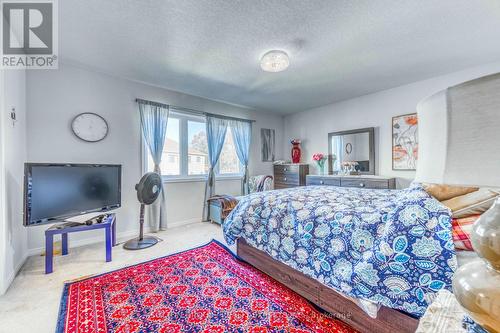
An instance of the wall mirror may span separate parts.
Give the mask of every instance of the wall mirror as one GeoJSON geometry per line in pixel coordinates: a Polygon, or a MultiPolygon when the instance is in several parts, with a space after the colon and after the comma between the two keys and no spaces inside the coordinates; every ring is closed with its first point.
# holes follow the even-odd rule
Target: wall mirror
{"type": "Polygon", "coordinates": [[[374,127],[368,128],[345,131],[328,133],[329,151],[329,174],[342,174],[342,163],[347,162],[353,162],[352,167],[358,174],[375,174],[375,160],[374,137],[374,127]]]}

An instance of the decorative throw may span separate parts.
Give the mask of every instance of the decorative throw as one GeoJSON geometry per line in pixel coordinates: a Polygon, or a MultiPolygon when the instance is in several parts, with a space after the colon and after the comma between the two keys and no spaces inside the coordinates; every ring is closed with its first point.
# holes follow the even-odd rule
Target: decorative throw
{"type": "Polygon", "coordinates": [[[446,290],[442,290],[437,293],[437,297],[428,308],[423,317],[420,318],[418,327],[415,333],[467,333],[463,327],[463,318],[465,314],[464,310],[450,291],[446,290]]]}
{"type": "Polygon", "coordinates": [[[239,200],[236,198],[232,196],[228,195],[215,195],[208,199],[209,203],[213,201],[217,203],[217,205],[221,207],[221,219],[224,220],[234,208],[238,204],[239,200]]]}
{"type": "Polygon", "coordinates": [[[272,189],[273,177],[274,176],[268,175],[260,175],[256,176],[250,177],[249,188],[250,186],[250,193],[267,191],[272,189]]]}
{"type": "Polygon", "coordinates": [[[186,332],[201,333],[246,332],[250,333],[279,332],[303,333],[310,332],[324,333],[329,332],[355,332],[343,323],[319,312],[307,301],[289,289],[253,267],[238,260],[220,243],[213,241],[204,246],[90,278],[66,284],[63,293],[57,329],[57,333],[102,333],[106,332],[121,333],[141,333],[150,332],[167,333],[186,332]]]}
{"type": "Polygon", "coordinates": [[[472,230],[473,225],[480,215],[475,215],[470,217],[454,219],[452,221],[452,233],[455,249],[462,250],[467,250],[471,251],[473,250],[470,237],[472,230]]]}

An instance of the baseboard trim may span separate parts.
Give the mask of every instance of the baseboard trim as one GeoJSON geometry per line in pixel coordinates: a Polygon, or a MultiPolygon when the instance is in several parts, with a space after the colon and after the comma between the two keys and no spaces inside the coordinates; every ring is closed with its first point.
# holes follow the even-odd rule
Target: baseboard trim
{"type": "MultiPolygon", "coordinates": [[[[71,248],[94,244],[105,241],[102,235],[101,236],[81,239],[79,240],[70,240],[69,244],[71,248]]],[[[167,224],[167,229],[179,227],[195,223],[201,222],[201,218],[193,218],[193,219],[171,222],[167,224]]],[[[117,243],[121,240],[127,240],[134,237],[138,236],[138,230],[134,229],[120,232],[117,233],[117,243]]],[[[37,248],[28,249],[26,257],[31,256],[40,255],[45,252],[45,247],[39,247],[37,248]]],[[[145,227],[144,229],[145,233],[151,233],[151,227],[145,227]]]]}
{"type": "MultiPolygon", "coordinates": [[[[78,240],[71,240],[70,238],[69,244],[70,248],[73,248],[104,242],[104,235],[94,237],[86,238],[78,240]]],[[[117,232],[117,242],[131,238],[138,236],[139,230],[126,230],[128,231],[117,232]]],[[[42,247],[34,248],[28,250],[28,256],[40,255],[44,253],[46,247],[42,247]]],[[[146,233],[150,233],[150,228],[145,226],[144,230],[146,233]]]]}
{"type": "Polygon", "coordinates": [[[0,295],[2,295],[6,292],[24,264],[29,256],[29,255],[28,251],[26,251],[22,258],[11,273],[4,282],[5,283],[1,286],[0,295]]]}
{"type": "Polygon", "coordinates": [[[193,218],[191,219],[190,219],[179,221],[168,223],[167,224],[167,229],[183,226],[195,223],[199,223],[201,222],[201,218],[193,218]]]}

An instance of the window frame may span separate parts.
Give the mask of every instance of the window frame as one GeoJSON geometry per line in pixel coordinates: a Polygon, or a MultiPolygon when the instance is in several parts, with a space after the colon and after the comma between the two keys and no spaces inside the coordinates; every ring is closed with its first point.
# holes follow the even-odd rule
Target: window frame
{"type": "MultiPolygon", "coordinates": [[[[171,110],[169,113],[169,119],[174,118],[179,119],[179,165],[180,175],[162,175],[162,180],[167,183],[170,182],[187,182],[206,181],[208,174],[188,175],[188,150],[189,146],[188,137],[188,121],[192,121],[206,123],[205,117],[178,111],[171,110]]],[[[214,170],[216,179],[224,180],[239,179],[243,178],[244,169],[243,165],[238,158],[239,173],[221,174],[219,172],[219,164],[217,164],[214,170]]],[[[142,167],[143,174],[148,171],[148,156],[149,152],[142,134],[141,133],[142,167]]]]}

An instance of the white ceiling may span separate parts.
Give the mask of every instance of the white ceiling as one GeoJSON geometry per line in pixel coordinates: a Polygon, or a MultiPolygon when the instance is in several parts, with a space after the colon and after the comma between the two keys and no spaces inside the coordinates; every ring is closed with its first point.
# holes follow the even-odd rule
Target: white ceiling
{"type": "Polygon", "coordinates": [[[78,63],[108,73],[161,86],[195,95],[259,109],[287,113],[294,112],[385,89],[477,65],[500,60],[500,0],[267,0],[105,0],[60,0],[59,5],[60,54],[63,61],[78,63]],[[290,54],[291,65],[286,71],[278,73],[265,73],[259,67],[260,56],[271,49],[282,49],[290,54]]]}

